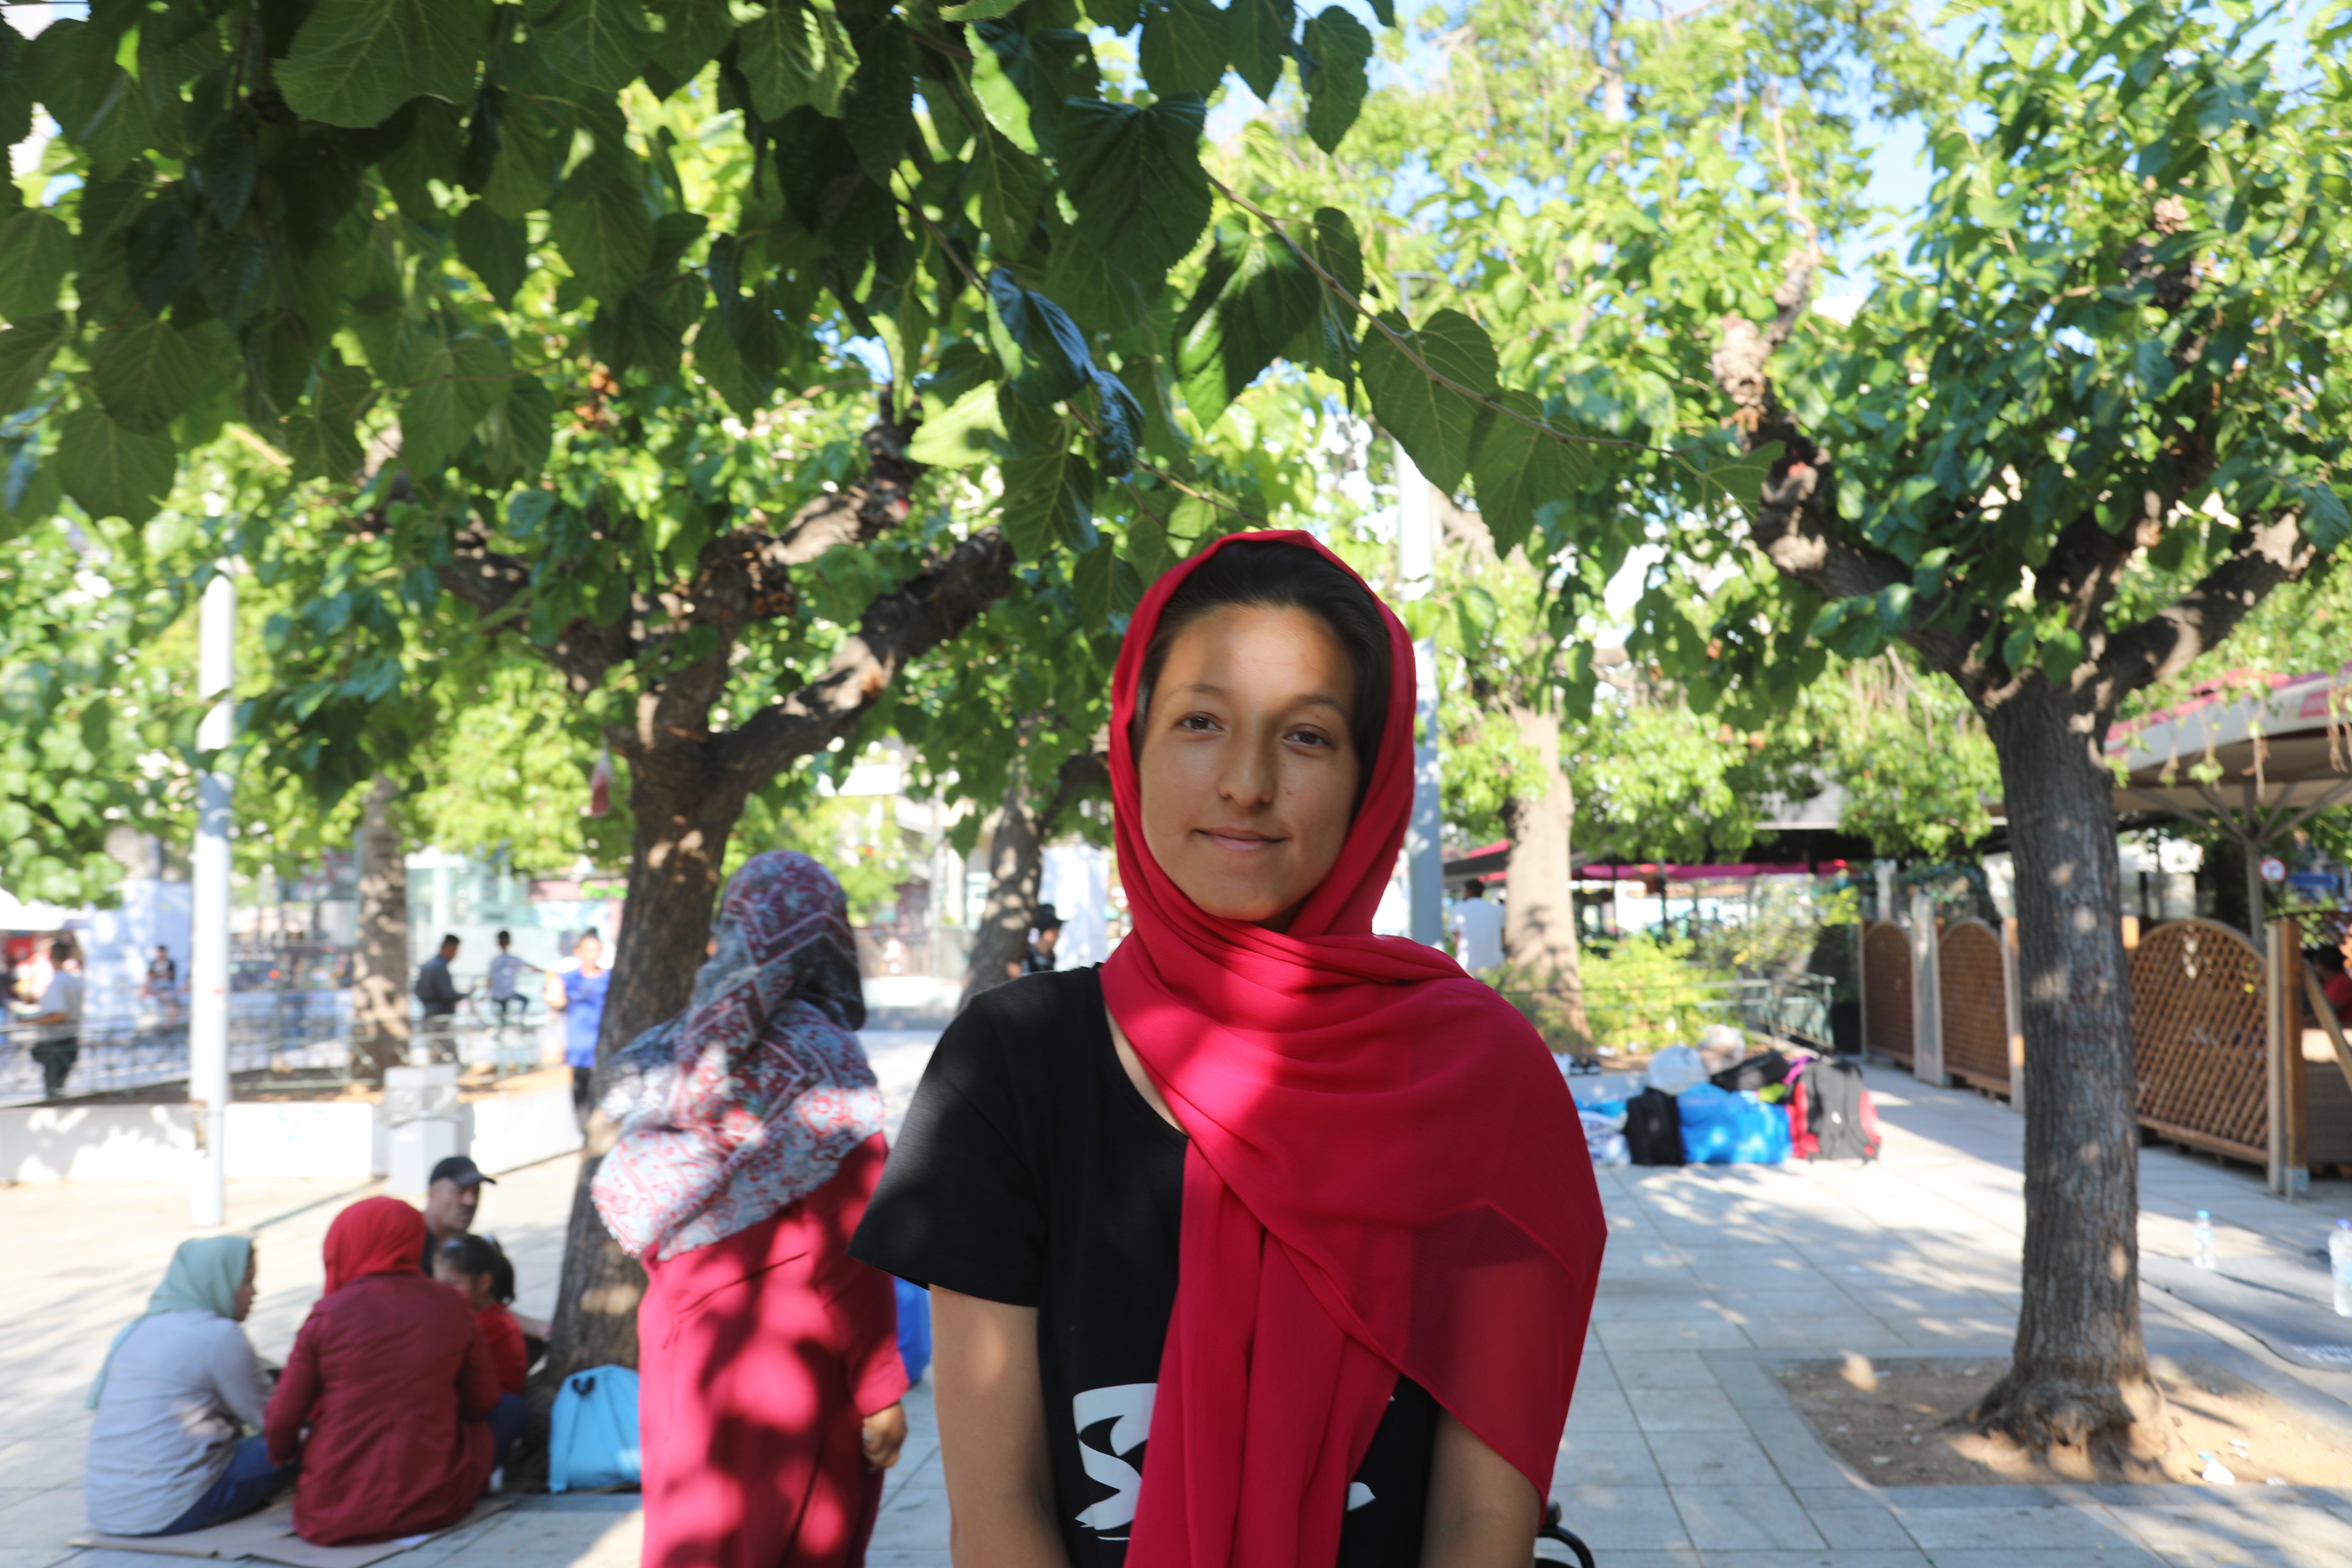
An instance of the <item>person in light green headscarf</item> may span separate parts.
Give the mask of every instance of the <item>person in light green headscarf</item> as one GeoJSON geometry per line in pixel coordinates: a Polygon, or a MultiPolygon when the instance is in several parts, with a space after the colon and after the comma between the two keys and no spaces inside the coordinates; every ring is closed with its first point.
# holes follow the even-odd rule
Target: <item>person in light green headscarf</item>
{"type": "Polygon", "coordinates": [[[86,1408],[98,1409],[112,1362],[132,1332],[149,1318],[165,1312],[194,1310],[241,1323],[250,1308],[250,1296],[238,1300],[254,1268],[257,1255],[251,1239],[241,1236],[187,1239],[177,1247],[163,1282],[151,1296],[144,1312],[118,1332],[86,1399],[86,1408]]]}
{"type": "Polygon", "coordinates": [[[103,1532],[120,1535],[177,1534],[218,1524],[257,1510],[293,1475],[294,1467],[271,1467],[261,1437],[242,1436],[242,1426],[260,1427],[268,1398],[268,1383],[241,1326],[255,1299],[257,1258],[250,1238],[225,1236],[184,1241],[143,1313],[116,1335],[88,1399],[94,1411],[83,1493],[91,1525],[103,1532]]]}

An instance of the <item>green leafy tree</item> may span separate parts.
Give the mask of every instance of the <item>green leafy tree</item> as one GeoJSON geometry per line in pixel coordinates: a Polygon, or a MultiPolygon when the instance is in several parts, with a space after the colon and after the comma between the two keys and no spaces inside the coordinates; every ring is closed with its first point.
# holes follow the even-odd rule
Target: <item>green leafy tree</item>
{"type": "Polygon", "coordinates": [[[2352,80],[2342,65],[2352,17],[2332,7],[2310,27],[2311,77],[2291,86],[2251,9],[2014,2],[1990,10],[1970,49],[1969,95],[1982,117],[1939,119],[1929,142],[1937,174],[1910,274],[1888,270],[1848,331],[1803,316],[1814,264],[1801,179],[1783,184],[1797,241],[1777,316],[1724,326],[1712,369],[1744,445],[1773,464],[1746,539],[1776,570],[1722,618],[1716,675],[1765,698],[1804,679],[1833,652],[1861,658],[1902,640],[1975,707],[1998,753],[2016,864],[2028,1086],[2023,1297],[2012,1370],[1977,1407],[1976,1421],[2032,1447],[2083,1447],[2105,1462],[2144,1462],[2168,1444],[2141,1337],[2137,1279],[2135,1095],[2105,732],[2133,692],[2172,679],[2221,643],[2265,595],[2327,562],[2344,541],[2348,384],[2340,356],[2351,312],[2340,243],[2352,80]]]}

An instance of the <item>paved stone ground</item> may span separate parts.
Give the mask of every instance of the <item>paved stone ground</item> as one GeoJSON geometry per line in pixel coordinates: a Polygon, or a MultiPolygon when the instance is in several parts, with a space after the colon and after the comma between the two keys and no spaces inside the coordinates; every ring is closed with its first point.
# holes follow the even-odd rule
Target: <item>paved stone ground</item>
{"type": "MultiPolygon", "coordinates": [[[[1996,1357],[2006,1352],[2017,1307],[2021,1122],[2002,1106],[1872,1069],[1888,1149],[1879,1165],[1602,1172],[1612,1237],[1554,1495],[1607,1568],[2032,1568],[2233,1564],[2352,1568],[2352,1493],[2305,1488],[1873,1488],[1815,1441],[1771,1375],[1780,1363],[1820,1355],[1996,1357]]],[[[155,1557],[69,1551],[61,1542],[80,1522],[79,1480],[87,1421],[79,1402],[113,1327],[136,1309],[184,1226],[178,1188],[0,1188],[0,1234],[14,1287],[0,1303],[0,1568],[155,1568],[155,1557]]],[[[2185,1258],[2193,1209],[2213,1212],[2221,1252],[2290,1254],[2319,1245],[2336,1213],[2352,1214],[2352,1184],[2324,1184],[2309,1204],[2280,1204],[2246,1171],[2153,1150],[2143,1158],[2143,1247],[2185,1258]]],[[[417,1551],[407,1563],[617,1568],[635,1563],[640,1521],[628,1498],[531,1499],[512,1512],[417,1551]]],[[[252,1328],[264,1354],[282,1354],[320,1285],[317,1243],[334,1210],[362,1193],[295,1183],[238,1183],[232,1193],[235,1223],[261,1226],[264,1297],[252,1328]]],[[[2290,1368],[2249,1337],[2151,1289],[2144,1300],[2152,1351],[2207,1359],[2301,1405],[2314,1424],[2352,1434],[2352,1375],[2290,1368]]],[[[947,1518],[927,1386],[909,1397],[912,1436],[887,1492],[870,1562],[877,1568],[946,1568],[947,1518]]],[[[517,1255],[526,1311],[548,1310],[572,1173],[566,1160],[509,1176],[492,1194],[484,1218],[517,1255]]],[[[900,1107],[920,1067],[921,1038],[889,1037],[877,1063],[900,1107]]]]}

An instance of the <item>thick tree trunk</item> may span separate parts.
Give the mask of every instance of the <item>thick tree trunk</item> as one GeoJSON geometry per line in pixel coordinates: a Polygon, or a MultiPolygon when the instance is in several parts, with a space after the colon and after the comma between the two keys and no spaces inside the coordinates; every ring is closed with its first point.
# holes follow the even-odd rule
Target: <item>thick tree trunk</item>
{"type": "Polygon", "coordinates": [[[2137,1261],[2137,1130],[2128,973],[2119,927],[2119,872],[2109,775],[2098,753],[2104,725],[2068,692],[2034,675],[1987,718],[2001,769],[2015,864],[2026,1088],[2022,1298],[2011,1370],[1972,1414],[1980,1430],[2001,1432],[2032,1450],[2069,1449],[2108,1474],[2154,1463],[2170,1446],[2162,1396],[2147,1374],[2137,1261]]]}
{"type": "MultiPolygon", "coordinates": [[[[744,805],[740,792],[705,775],[699,746],[631,756],[630,797],[635,836],[628,890],[599,1040],[599,1063],[607,1063],[629,1040],[685,1009],[708,942],[730,837],[744,805]]],[[[620,1248],[594,1209],[590,1191],[597,1167],[613,1144],[616,1128],[597,1110],[591,1113],[567,1233],[563,1285],[551,1328],[551,1351],[540,1380],[546,1398],[569,1373],[601,1364],[637,1365],[636,1309],[647,1283],[643,1266],[620,1248]]]]}
{"type": "Polygon", "coordinates": [[[1009,978],[1008,967],[1023,959],[1036,914],[1042,872],[1043,840],[1038,819],[1029,809],[1025,784],[1017,768],[1008,782],[1002,805],[990,820],[990,889],[977,930],[960,1006],[1009,978]]]}
{"type": "Polygon", "coordinates": [[[1507,882],[1505,951],[1516,984],[1539,986],[1554,996],[1563,1030],[1589,1047],[1591,1032],[1582,995],[1571,876],[1572,788],[1560,764],[1559,715],[1512,700],[1505,705],[1523,745],[1539,758],[1543,793],[1538,796],[1516,794],[1508,812],[1512,846],[1507,882]]]}
{"type": "Polygon", "coordinates": [[[404,856],[394,784],[388,777],[376,778],[364,799],[360,850],[358,928],[352,985],[352,1047],[355,1070],[380,1083],[384,1068],[406,1062],[409,1041],[409,921],[404,856]]]}
{"type": "Polygon", "coordinates": [[[1099,752],[1079,752],[1066,758],[1056,772],[1053,795],[1041,810],[1032,811],[1026,777],[1017,767],[1009,780],[1002,805],[991,821],[990,889],[977,932],[961,1005],[1010,978],[1007,967],[1024,958],[1039,906],[1043,848],[1069,809],[1087,791],[1108,782],[1107,757],[1099,752]]]}

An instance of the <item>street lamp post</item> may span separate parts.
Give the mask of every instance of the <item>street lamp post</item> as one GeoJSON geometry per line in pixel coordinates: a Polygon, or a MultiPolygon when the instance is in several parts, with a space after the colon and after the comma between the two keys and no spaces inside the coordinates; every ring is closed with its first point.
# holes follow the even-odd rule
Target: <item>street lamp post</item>
{"type": "Polygon", "coordinates": [[[236,591],[225,562],[204,591],[200,616],[199,694],[215,700],[198,726],[197,745],[216,760],[198,779],[198,817],[193,865],[189,1097],[198,1145],[190,1213],[193,1225],[213,1228],[226,1224],[226,1113],[229,1094],[228,1046],[232,784],[219,758],[235,738],[233,683],[236,591]]]}

